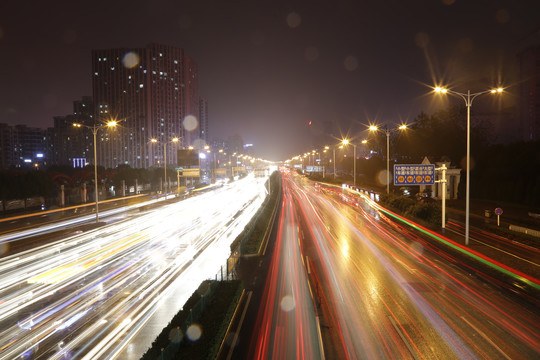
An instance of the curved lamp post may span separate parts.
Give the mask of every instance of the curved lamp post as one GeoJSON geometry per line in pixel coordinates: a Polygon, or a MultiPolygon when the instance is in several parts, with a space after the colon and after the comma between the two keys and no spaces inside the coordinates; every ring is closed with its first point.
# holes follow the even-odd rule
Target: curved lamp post
{"type": "Polygon", "coordinates": [[[407,129],[407,125],[403,124],[396,128],[392,129],[390,129],[386,127],[382,129],[379,129],[379,127],[375,125],[370,125],[368,129],[373,132],[377,131],[381,131],[385,133],[387,141],[386,140],[387,158],[387,187],[386,191],[388,195],[389,191],[390,178],[389,163],[390,158],[389,153],[389,141],[391,132],[398,131],[402,131],[407,129]]]}
{"type": "Polygon", "coordinates": [[[352,145],[353,147],[353,183],[356,188],[356,149],[357,145],[352,143],[347,139],[343,139],[341,143],[343,146],[352,145]]]}
{"type": "Polygon", "coordinates": [[[100,129],[107,128],[113,128],[117,126],[118,122],[116,120],[112,120],[102,125],[96,125],[90,126],[79,123],[73,123],[73,126],[79,128],[83,127],[91,130],[93,134],[94,156],[94,183],[95,187],[94,191],[95,195],[95,201],[96,223],[100,222],[99,221],[98,194],[97,169],[97,147],[96,142],[97,133],[100,129]]]}
{"type": "Polygon", "coordinates": [[[474,99],[481,95],[486,94],[500,94],[503,92],[503,88],[498,88],[475,93],[471,93],[469,89],[466,94],[440,87],[435,87],[434,92],[442,94],[451,94],[460,98],[464,100],[467,108],[467,128],[466,173],[466,215],[465,238],[465,245],[469,245],[469,222],[470,188],[470,110],[474,99]]]}
{"type": "MultiPolygon", "coordinates": [[[[163,143],[164,165],[164,193],[167,193],[168,186],[167,175],[167,168],[166,170],[167,165],[166,160],[166,146],[168,142],[166,141],[164,142],[163,143]]],[[[174,137],[169,142],[173,143],[177,143],[179,142],[179,138],[178,137],[174,137]]],[[[159,143],[158,139],[152,138],[151,141],[153,143],[159,143]]]]}

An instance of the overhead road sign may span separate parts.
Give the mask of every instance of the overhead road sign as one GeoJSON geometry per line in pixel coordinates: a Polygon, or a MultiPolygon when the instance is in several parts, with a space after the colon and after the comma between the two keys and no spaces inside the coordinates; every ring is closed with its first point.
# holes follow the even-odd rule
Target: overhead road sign
{"type": "Polygon", "coordinates": [[[321,166],[306,166],[306,171],[311,173],[314,172],[323,172],[323,167],[321,166]]]}
{"type": "Polygon", "coordinates": [[[185,168],[181,171],[180,176],[183,177],[191,177],[189,178],[196,177],[200,177],[200,170],[197,168],[193,168],[187,169],[185,168]]]}
{"type": "Polygon", "coordinates": [[[398,186],[421,185],[433,185],[435,182],[435,165],[411,164],[394,164],[394,185],[398,186]]]}

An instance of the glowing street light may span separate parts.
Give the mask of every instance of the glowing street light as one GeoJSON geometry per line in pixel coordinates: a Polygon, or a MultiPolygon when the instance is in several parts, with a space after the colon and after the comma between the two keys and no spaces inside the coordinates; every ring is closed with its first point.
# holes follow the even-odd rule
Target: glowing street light
{"type": "Polygon", "coordinates": [[[100,129],[107,128],[115,128],[118,123],[116,120],[111,120],[106,123],[101,125],[94,124],[93,126],[86,125],[79,123],[73,123],[73,126],[79,128],[83,127],[87,128],[91,130],[93,134],[94,156],[94,187],[95,185],[94,193],[95,201],[96,223],[100,222],[99,221],[98,194],[97,169],[97,140],[96,142],[97,133],[100,129]]]}
{"type": "Polygon", "coordinates": [[[466,215],[465,238],[465,245],[469,245],[469,226],[470,192],[470,109],[471,109],[473,100],[477,97],[484,94],[500,94],[504,91],[501,87],[471,94],[469,89],[466,94],[458,92],[438,86],[433,89],[437,93],[444,94],[448,93],[464,100],[467,108],[467,137],[466,170],[466,215]]]}
{"type": "Polygon", "coordinates": [[[379,129],[379,127],[375,125],[371,125],[368,127],[369,131],[375,132],[377,131],[381,131],[385,133],[386,134],[387,142],[386,149],[387,147],[387,187],[386,191],[388,195],[389,191],[390,179],[389,162],[390,160],[389,149],[389,140],[391,132],[396,131],[403,131],[407,129],[407,124],[403,124],[401,125],[395,129],[390,129],[386,127],[383,129],[379,129]]]}
{"type": "Polygon", "coordinates": [[[341,145],[342,144],[343,146],[352,145],[353,147],[353,183],[355,187],[356,185],[356,149],[357,145],[356,144],[352,144],[348,139],[342,139],[341,145]]]}
{"type": "MultiPolygon", "coordinates": [[[[167,155],[166,149],[167,141],[163,142],[164,165],[164,193],[167,193],[168,185],[167,177],[167,173],[166,166],[167,168],[166,153],[167,155]]],[[[177,143],[179,142],[179,138],[177,137],[173,137],[170,142],[173,143],[177,143]]],[[[159,143],[158,139],[152,138],[151,141],[153,143],[159,143]]]]}

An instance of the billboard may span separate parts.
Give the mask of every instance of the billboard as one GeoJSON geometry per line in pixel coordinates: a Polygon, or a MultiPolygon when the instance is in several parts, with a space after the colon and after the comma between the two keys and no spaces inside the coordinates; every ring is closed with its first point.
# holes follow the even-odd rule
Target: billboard
{"type": "Polygon", "coordinates": [[[321,166],[306,166],[306,171],[311,173],[312,172],[323,172],[323,167],[321,166]]]}
{"type": "Polygon", "coordinates": [[[177,153],[177,166],[182,167],[200,166],[199,165],[199,155],[197,150],[192,149],[189,149],[185,150],[178,150],[177,153]]]}
{"type": "Polygon", "coordinates": [[[200,171],[198,168],[194,168],[192,169],[184,169],[180,171],[180,177],[190,177],[188,178],[200,177],[200,171]]]}
{"type": "Polygon", "coordinates": [[[396,164],[394,167],[394,185],[398,186],[421,185],[433,185],[435,182],[435,165],[410,164],[404,165],[400,164],[396,164]]]}

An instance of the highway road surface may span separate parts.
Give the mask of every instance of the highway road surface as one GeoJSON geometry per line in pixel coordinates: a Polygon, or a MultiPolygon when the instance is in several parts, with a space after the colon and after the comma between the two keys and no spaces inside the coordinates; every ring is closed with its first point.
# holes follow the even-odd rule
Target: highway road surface
{"type": "MultiPolygon", "coordinates": [[[[230,254],[230,244],[243,229],[260,206],[265,196],[264,179],[249,176],[215,190],[140,213],[130,215],[89,231],[72,232],[69,237],[0,258],[0,359],[70,359],[138,359],[162,329],[198,287],[201,281],[215,277],[230,254]]],[[[20,239],[39,235],[39,229],[33,229],[32,235],[27,228],[20,239]]],[[[10,242],[17,241],[17,233],[11,233],[1,241],[10,242]]]]}
{"type": "MultiPolygon", "coordinates": [[[[388,220],[387,215],[371,199],[348,193],[339,188],[316,185],[295,173],[283,171],[283,207],[275,249],[266,282],[266,292],[261,305],[250,352],[256,359],[279,358],[314,359],[320,358],[362,359],[540,359],[540,315],[538,306],[525,302],[469,273],[459,260],[427,242],[422,232],[388,220]],[[323,352],[317,351],[320,340],[316,325],[320,320],[323,331],[323,352]]],[[[539,279],[525,279],[538,288],[539,279]]]]}

